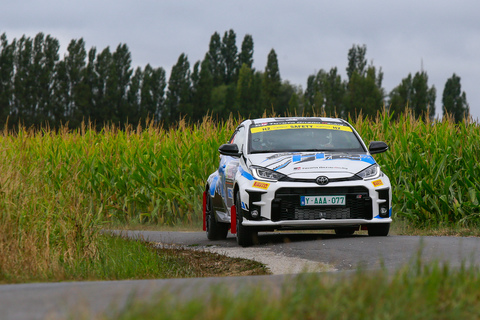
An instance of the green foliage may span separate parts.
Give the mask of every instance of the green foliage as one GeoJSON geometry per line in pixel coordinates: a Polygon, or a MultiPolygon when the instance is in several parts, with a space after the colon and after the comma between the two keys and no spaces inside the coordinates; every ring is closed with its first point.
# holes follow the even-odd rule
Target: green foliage
{"type": "Polygon", "coordinates": [[[447,80],[443,93],[442,99],[443,107],[444,114],[450,114],[456,122],[460,122],[469,117],[469,107],[466,98],[466,93],[461,91],[460,77],[453,73],[453,76],[447,80]]]}
{"type": "Polygon", "coordinates": [[[287,107],[286,105],[281,106],[278,102],[278,97],[280,93],[281,87],[281,80],[276,52],[272,49],[269,53],[268,57],[267,62],[263,76],[263,107],[267,110],[275,110],[275,112],[282,114],[285,110],[281,109],[287,107]]]}
{"type": "Polygon", "coordinates": [[[253,67],[253,55],[254,47],[253,38],[251,35],[247,34],[244,38],[242,42],[241,49],[241,51],[238,57],[238,66],[241,68],[245,63],[251,70],[253,67]]]}
{"type": "Polygon", "coordinates": [[[390,177],[393,188],[394,218],[402,218],[415,225],[421,227],[458,225],[463,226],[474,226],[480,224],[480,168],[477,159],[480,152],[479,141],[480,137],[478,124],[466,122],[456,124],[447,119],[441,122],[422,121],[410,114],[404,115],[394,122],[386,113],[373,120],[357,120],[354,125],[366,141],[379,140],[385,141],[390,145],[390,150],[376,157],[385,173],[390,177]]]}
{"type": "MultiPolygon", "coordinates": [[[[104,223],[153,223],[161,225],[200,225],[202,214],[202,196],[207,178],[218,166],[218,147],[227,141],[239,121],[216,122],[206,117],[202,123],[187,125],[183,120],[175,127],[164,129],[151,123],[145,128],[139,126],[121,131],[114,127],[104,127],[100,133],[91,126],[83,126],[78,130],[70,131],[66,129],[58,131],[18,128],[16,132],[4,132],[0,137],[0,168],[3,173],[0,179],[0,279],[20,279],[22,273],[35,274],[37,278],[48,279],[55,273],[61,275],[67,269],[98,258],[98,234],[104,223]]],[[[477,160],[480,153],[480,132],[478,124],[467,122],[457,123],[448,119],[438,122],[423,121],[408,113],[395,120],[387,113],[381,113],[375,119],[359,117],[351,121],[367,143],[371,141],[387,141],[390,151],[374,156],[392,181],[393,221],[403,220],[406,224],[421,228],[478,227],[480,223],[480,166],[477,160]]]]}
{"type": "Polygon", "coordinates": [[[308,81],[305,96],[307,103],[306,113],[311,115],[316,114],[324,114],[327,116],[341,116],[347,112],[345,112],[344,99],[346,91],[346,83],[341,80],[341,76],[337,72],[337,68],[332,68],[328,73],[322,69],[318,72],[316,76],[311,76],[308,81]]]}
{"type": "Polygon", "coordinates": [[[133,300],[126,307],[111,314],[110,309],[108,319],[226,319],[368,319],[469,319],[476,318],[480,311],[480,297],[478,293],[480,282],[480,269],[463,265],[459,270],[436,262],[425,266],[421,261],[396,271],[392,274],[383,269],[374,273],[360,270],[350,275],[325,276],[324,274],[303,274],[290,278],[285,278],[283,285],[274,285],[265,282],[260,285],[244,283],[234,287],[225,285],[217,286],[210,291],[204,292],[199,296],[185,300],[164,292],[151,301],[133,300]]]}
{"type": "Polygon", "coordinates": [[[428,75],[423,71],[421,72],[417,72],[413,78],[410,73],[407,78],[403,79],[400,85],[393,89],[390,94],[390,103],[389,112],[394,114],[394,118],[400,117],[402,113],[411,112],[417,117],[421,117],[424,121],[427,116],[432,120],[435,116],[435,108],[436,90],[433,85],[430,89],[428,86],[428,75]]]}

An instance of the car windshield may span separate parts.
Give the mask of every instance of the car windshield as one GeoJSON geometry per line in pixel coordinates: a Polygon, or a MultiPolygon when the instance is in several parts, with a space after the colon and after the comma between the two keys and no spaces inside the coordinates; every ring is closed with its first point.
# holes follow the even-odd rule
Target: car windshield
{"type": "Polygon", "coordinates": [[[341,123],[285,123],[270,123],[250,127],[249,142],[249,153],[257,153],[290,152],[315,151],[346,152],[365,152],[364,148],[350,127],[341,123]]]}

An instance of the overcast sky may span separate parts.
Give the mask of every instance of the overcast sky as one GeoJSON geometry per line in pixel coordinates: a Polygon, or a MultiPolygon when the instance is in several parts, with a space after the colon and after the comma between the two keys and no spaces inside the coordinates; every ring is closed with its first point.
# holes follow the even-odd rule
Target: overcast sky
{"type": "Polygon", "coordinates": [[[94,46],[101,51],[108,46],[113,50],[121,43],[128,46],[132,55],[133,66],[144,66],[148,63],[155,67],[163,67],[168,75],[180,54],[185,53],[192,65],[203,58],[208,49],[210,38],[215,31],[223,36],[224,32],[233,29],[237,36],[237,45],[240,49],[243,38],[246,34],[252,35],[254,42],[254,67],[258,70],[264,70],[269,51],[273,48],[277,54],[282,79],[305,88],[307,77],[323,69],[327,71],[336,66],[345,81],[348,50],[354,45],[367,45],[366,59],[384,72],[383,86],[387,94],[411,72],[412,76],[423,68],[429,76],[429,86],[435,85],[437,91],[436,114],[441,114],[441,99],[445,83],[454,73],[461,78],[462,89],[466,93],[472,116],[476,119],[480,118],[480,0],[437,0],[433,1],[413,0],[327,0],[284,1],[280,0],[245,0],[241,1],[221,0],[68,0],[2,0],[0,13],[0,33],[6,33],[9,41],[25,35],[33,38],[39,31],[48,34],[60,41],[62,54],[72,39],[84,38],[87,50],[94,46]]]}

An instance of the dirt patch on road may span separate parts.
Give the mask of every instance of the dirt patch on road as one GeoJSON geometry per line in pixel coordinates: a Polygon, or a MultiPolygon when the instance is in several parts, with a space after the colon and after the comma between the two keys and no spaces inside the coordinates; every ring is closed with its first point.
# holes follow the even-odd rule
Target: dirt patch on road
{"type": "Polygon", "coordinates": [[[181,247],[174,247],[166,248],[157,246],[156,250],[160,251],[162,255],[168,255],[170,258],[179,260],[191,267],[193,277],[210,277],[233,276],[265,275],[272,274],[270,270],[263,264],[253,260],[234,257],[230,257],[220,254],[199,249],[194,249],[194,250],[181,247]]]}

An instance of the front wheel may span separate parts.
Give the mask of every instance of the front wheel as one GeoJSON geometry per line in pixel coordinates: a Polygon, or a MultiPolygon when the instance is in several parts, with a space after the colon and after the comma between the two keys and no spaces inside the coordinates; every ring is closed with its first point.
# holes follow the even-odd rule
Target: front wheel
{"type": "Polygon", "coordinates": [[[390,223],[379,223],[377,224],[372,224],[368,225],[368,235],[371,236],[387,236],[389,232],[390,227],[390,223]]]}
{"type": "Polygon", "coordinates": [[[236,224],[236,236],[237,244],[243,247],[252,246],[257,239],[258,233],[252,230],[251,228],[243,226],[242,221],[243,223],[243,211],[241,205],[240,191],[239,193],[238,191],[235,197],[236,219],[237,219],[236,224]]]}
{"type": "Polygon", "coordinates": [[[205,217],[206,221],[206,228],[207,238],[210,240],[221,240],[226,239],[228,233],[229,225],[224,223],[218,222],[215,218],[211,201],[211,199],[207,194],[206,213],[205,217]]]}

